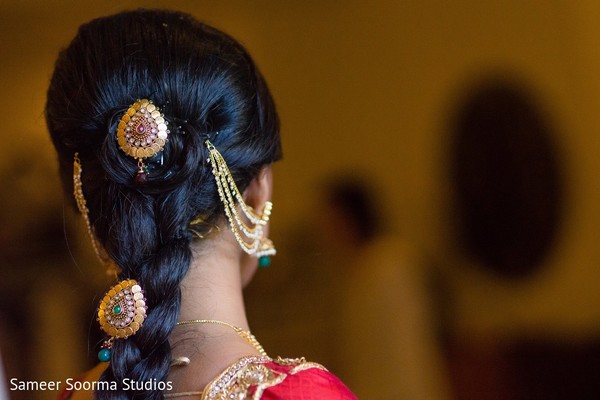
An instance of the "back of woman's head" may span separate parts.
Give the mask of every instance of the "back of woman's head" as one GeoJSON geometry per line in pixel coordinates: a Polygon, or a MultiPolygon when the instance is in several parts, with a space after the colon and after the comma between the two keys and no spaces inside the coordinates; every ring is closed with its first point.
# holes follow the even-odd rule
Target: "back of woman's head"
{"type": "MultiPolygon", "coordinates": [[[[77,152],[83,168],[81,179],[92,228],[98,240],[120,269],[121,278],[136,279],[144,289],[149,312],[143,326],[133,337],[114,342],[110,365],[101,380],[122,383],[125,378],[140,382],[166,379],[171,356],[168,337],[178,317],[180,298],[180,281],[188,270],[191,259],[189,222],[202,215],[207,223],[214,223],[223,212],[204,142],[209,139],[224,157],[239,188],[243,190],[265,164],[280,158],[279,124],[272,98],[262,77],[245,49],[229,36],[184,14],[169,11],[139,10],[97,19],[82,26],[74,40],[59,56],[49,89],[46,109],[47,123],[58,154],[61,173],[66,191],[72,194],[73,158],[77,152]],[[120,118],[132,103],[141,98],[151,99],[161,110],[171,132],[162,152],[146,160],[149,179],[142,185],[135,184],[137,161],[119,148],[116,133],[120,118]]],[[[115,392],[97,391],[98,399],[130,398],[137,394],[141,398],[163,398],[159,390],[119,390],[115,392]]]]}

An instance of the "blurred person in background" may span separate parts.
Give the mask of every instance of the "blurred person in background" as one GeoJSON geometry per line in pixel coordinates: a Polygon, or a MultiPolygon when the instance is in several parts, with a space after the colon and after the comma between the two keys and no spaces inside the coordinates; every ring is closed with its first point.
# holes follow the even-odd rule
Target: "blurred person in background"
{"type": "Polygon", "coordinates": [[[324,215],[322,219],[324,238],[330,253],[329,268],[334,268],[338,287],[340,297],[336,322],[338,370],[340,375],[360,399],[419,399],[436,400],[448,398],[445,375],[437,336],[432,297],[429,285],[430,272],[422,256],[406,241],[390,233],[385,226],[384,214],[377,200],[377,191],[353,172],[332,178],[324,189],[324,215]]]}

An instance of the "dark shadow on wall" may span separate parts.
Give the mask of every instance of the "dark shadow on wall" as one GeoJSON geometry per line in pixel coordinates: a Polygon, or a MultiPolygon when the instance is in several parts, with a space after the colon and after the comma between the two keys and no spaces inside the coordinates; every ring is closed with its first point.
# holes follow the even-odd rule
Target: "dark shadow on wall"
{"type": "MultiPolygon", "coordinates": [[[[463,258],[475,261],[468,263],[483,269],[488,276],[498,278],[499,282],[517,284],[525,281],[529,283],[538,278],[561,233],[562,218],[567,198],[560,149],[555,142],[556,131],[528,85],[506,76],[496,76],[478,82],[465,91],[455,110],[454,119],[450,127],[451,139],[449,171],[453,193],[456,237],[463,258]]],[[[600,338],[552,337],[541,332],[523,332],[501,340],[490,338],[480,341],[454,334],[448,341],[448,362],[456,400],[564,400],[600,398],[600,338]]]]}
{"type": "Polygon", "coordinates": [[[460,104],[451,128],[452,137],[451,160],[450,164],[456,211],[458,215],[458,238],[465,251],[491,272],[505,278],[519,278],[531,275],[542,266],[547,255],[555,243],[560,229],[564,198],[563,182],[558,148],[554,142],[555,132],[527,86],[514,79],[503,77],[491,77],[472,86],[460,104]]]}

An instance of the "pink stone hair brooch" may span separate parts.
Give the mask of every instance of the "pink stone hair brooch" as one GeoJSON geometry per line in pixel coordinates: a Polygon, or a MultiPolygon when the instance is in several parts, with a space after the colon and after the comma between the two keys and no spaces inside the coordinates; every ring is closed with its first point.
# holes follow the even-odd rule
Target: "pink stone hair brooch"
{"type": "Polygon", "coordinates": [[[129,109],[123,115],[118,125],[117,134],[117,140],[120,147],[124,152],[138,160],[138,171],[135,180],[136,184],[143,185],[147,179],[147,168],[142,159],[154,156],[162,150],[167,140],[169,132],[164,116],[160,112],[159,108],[154,105],[151,100],[145,99],[139,99],[131,105],[129,109]]]}

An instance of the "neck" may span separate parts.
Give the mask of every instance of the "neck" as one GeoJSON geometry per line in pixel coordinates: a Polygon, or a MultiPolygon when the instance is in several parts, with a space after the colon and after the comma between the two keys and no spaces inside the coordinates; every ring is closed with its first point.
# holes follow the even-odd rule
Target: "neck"
{"type": "MultiPolygon", "coordinates": [[[[249,329],[243,301],[242,288],[241,266],[243,258],[242,252],[229,230],[223,229],[219,234],[192,246],[193,259],[190,269],[181,284],[182,296],[179,321],[204,319],[222,321],[245,330],[249,329]]],[[[170,338],[173,358],[186,357],[190,359],[189,367],[172,367],[169,377],[179,391],[191,390],[190,381],[196,385],[200,382],[205,384],[225,368],[242,357],[261,354],[250,343],[228,326],[211,323],[200,323],[175,326],[170,338]]]]}
{"type": "Polygon", "coordinates": [[[229,231],[226,230],[198,245],[193,245],[193,260],[188,273],[181,283],[182,296],[179,320],[206,319],[222,320],[244,329],[248,329],[248,324],[245,312],[242,290],[241,274],[240,270],[241,256],[239,248],[227,238],[229,231]]]}

